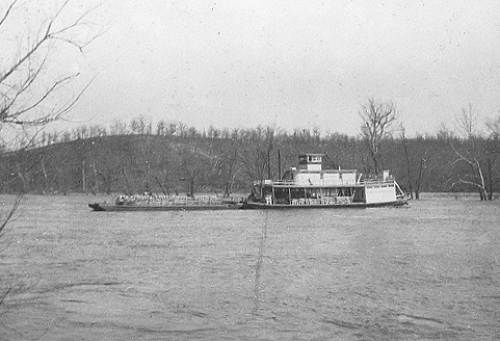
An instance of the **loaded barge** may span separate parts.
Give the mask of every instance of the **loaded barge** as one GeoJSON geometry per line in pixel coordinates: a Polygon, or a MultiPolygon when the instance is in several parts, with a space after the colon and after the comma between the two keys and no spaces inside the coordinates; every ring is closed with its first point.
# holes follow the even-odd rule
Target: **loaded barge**
{"type": "Polygon", "coordinates": [[[95,211],[111,211],[115,212],[126,211],[184,211],[207,210],[225,210],[238,209],[242,208],[243,204],[242,200],[213,198],[209,197],[196,200],[188,197],[169,197],[169,196],[153,194],[154,195],[136,195],[128,196],[122,195],[117,198],[114,204],[110,203],[92,203],[87,205],[95,211]]]}
{"type": "Polygon", "coordinates": [[[362,179],[362,174],[356,170],[334,169],[322,169],[323,154],[309,154],[299,155],[299,166],[290,168],[279,181],[263,180],[254,182],[251,194],[242,206],[246,209],[288,209],[311,208],[359,208],[389,206],[400,206],[408,204],[404,193],[394,179],[389,175],[389,171],[384,171],[381,177],[377,179],[362,179]]]}
{"type": "Polygon", "coordinates": [[[402,206],[407,204],[404,193],[388,171],[384,171],[382,175],[375,179],[363,179],[363,175],[356,170],[334,169],[322,169],[323,154],[308,154],[299,155],[298,167],[292,167],[286,172],[281,180],[260,180],[253,183],[251,193],[246,200],[214,198],[210,197],[197,200],[186,197],[171,197],[155,194],[149,195],[119,196],[114,203],[92,203],[88,206],[95,211],[175,211],[251,209],[294,209],[317,208],[362,208],[386,206],[402,206]]]}

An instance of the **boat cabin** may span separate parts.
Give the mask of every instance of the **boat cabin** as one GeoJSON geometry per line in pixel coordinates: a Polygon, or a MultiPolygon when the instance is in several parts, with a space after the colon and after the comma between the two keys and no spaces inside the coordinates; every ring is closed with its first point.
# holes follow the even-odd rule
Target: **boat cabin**
{"type": "Polygon", "coordinates": [[[354,184],[358,182],[359,178],[356,170],[339,169],[332,169],[322,170],[322,163],[324,154],[313,154],[309,153],[305,154],[299,155],[299,160],[298,167],[292,167],[289,171],[285,172],[284,178],[281,180],[288,181],[292,181],[297,185],[306,186],[310,185],[315,186],[332,186],[354,184]]]}
{"type": "Polygon", "coordinates": [[[328,205],[333,206],[377,204],[383,202],[392,202],[396,200],[396,182],[389,178],[378,181],[361,181],[361,174],[352,169],[323,169],[322,165],[324,154],[307,153],[299,155],[298,167],[291,167],[284,175],[282,179],[276,181],[268,180],[254,182],[249,201],[269,206],[321,206],[328,205]]]}

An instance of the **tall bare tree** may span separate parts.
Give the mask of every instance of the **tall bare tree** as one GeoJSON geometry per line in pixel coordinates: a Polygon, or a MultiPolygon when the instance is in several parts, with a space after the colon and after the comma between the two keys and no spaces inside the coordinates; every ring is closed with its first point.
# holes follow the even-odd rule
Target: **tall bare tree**
{"type": "Polygon", "coordinates": [[[374,174],[378,174],[381,170],[381,158],[380,147],[383,139],[392,135],[393,127],[397,119],[397,109],[394,103],[377,103],[374,98],[369,98],[367,104],[363,105],[359,113],[360,116],[363,121],[361,128],[361,133],[362,137],[365,142],[372,163],[372,167],[374,174]]]}
{"type": "MultiPolygon", "coordinates": [[[[0,45],[12,47],[4,49],[2,53],[11,53],[13,56],[3,55],[0,64],[0,130],[8,126],[24,130],[33,127],[42,126],[59,118],[70,111],[77,102],[89,84],[85,85],[76,93],[67,96],[68,85],[80,76],[80,72],[71,72],[63,73],[59,70],[51,69],[49,61],[64,47],[74,48],[83,53],[84,49],[100,34],[93,33],[93,24],[87,20],[93,9],[88,10],[73,18],[67,18],[70,16],[67,9],[70,0],[64,0],[50,17],[42,19],[34,34],[25,37],[17,47],[8,44],[10,31],[17,35],[19,28],[19,22],[15,16],[16,11],[20,12],[22,6],[28,6],[28,3],[13,0],[5,7],[0,6],[0,45]]],[[[24,20],[30,24],[26,29],[28,33],[35,24],[30,20],[24,20]]]]}
{"type": "Polygon", "coordinates": [[[460,164],[466,164],[469,170],[465,175],[456,175],[456,179],[452,183],[452,187],[462,184],[475,187],[479,192],[481,200],[486,200],[489,196],[487,195],[486,180],[480,160],[481,152],[481,147],[479,143],[479,134],[477,130],[477,113],[475,113],[471,104],[466,108],[462,109],[462,114],[456,117],[457,128],[460,134],[464,139],[464,148],[460,149],[455,144],[450,138],[449,144],[455,155],[455,158],[452,163],[452,166],[456,166],[460,164]]]}
{"type": "Polygon", "coordinates": [[[488,138],[486,152],[487,150],[487,165],[488,187],[488,199],[491,200],[493,199],[493,195],[494,187],[500,180],[497,163],[500,156],[500,114],[498,114],[496,118],[487,122],[487,128],[488,138]],[[493,170],[497,170],[496,172],[493,170]]]}
{"type": "MultiPolygon", "coordinates": [[[[35,18],[21,18],[35,6],[41,6],[45,8],[51,4],[45,2],[41,3],[11,0],[0,2],[0,44],[1,48],[0,69],[0,144],[13,144],[12,141],[18,141],[15,147],[26,147],[30,145],[40,128],[61,117],[72,109],[90,83],[83,85],[79,91],[69,94],[68,86],[80,76],[78,72],[63,72],[52,67],[58,63],[50,63],[65,46],[83,53],[86,46],[100,35],[97,31],[97,27],[88,20],[95,7],[73,16],[68,10],[70,0],[60,1],[52,14],[42,18],[43,11],[36,11],[35,18]],[[37,27],[36,18],[40,19],[37,27]],[[20,33],[25,35],[19,39],[20,33]]],[[[19,196],[10,211],[0,218],[0,230],[3,230],[19,204],[19,196]]]]}
{"type": "MultiPolygon", "coordinates": [[[[75,49],[81,53],[99,34],[94,32],[96,27],[88,19],[93,8],[85,11],[74,17],[68,10],[70,0],[61,1],[52,14],[42,18],[44,11],[38,11],[32,7],[40,6],[44,9],[52,5],[47,1],[32,2],[16,0],[5,0],[0,2],[0,144],[25,149],[31,145],[40,129],[67,114],[76,104],[90,84],[90,81],[73,93],[70,85],[81,76],[79,72],[64,72],[56,61],[58,55],[64,53],[63,48],[75,49]],[[36,13],[33,16],[26,13],[36,13]],[[35,23],[39,19],[39,26],[35,23]]],[[[22,200],[23,194],[19,193],[7,212],[0,212],[0,238],[4,233],[22,200]]],[[[3,283],[0,287],[0,306],[3,305],[7,296],[31,288],[8,283],[3,283]]],[[[36,160],[29,160],[28,164],[18,165],[19,175],[25,188],[27,180],[21,169],[40,163],[36,160]]],[[[3,335],[8,339],[9,335],[3,335]]]]}
{"type": "Polygon", "coordinates": [[[493,139],[500,139],[500,114],[498,114],[496,118],[487,122],[487,126],[489,137],[493,139]]]}

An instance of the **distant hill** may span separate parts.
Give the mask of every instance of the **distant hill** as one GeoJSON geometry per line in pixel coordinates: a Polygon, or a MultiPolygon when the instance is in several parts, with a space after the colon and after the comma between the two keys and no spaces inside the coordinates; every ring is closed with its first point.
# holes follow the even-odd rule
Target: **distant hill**
{"type": "MultiPolygon", "coordinates": [[[[108,193],[115,192],[134,193],[148,191],[165,193],[209,191],[222,192],[247,191],[252,181],[270,176],[276,179],[287,167],[295,166],[299,152],[326,152],[326,167],[356,168],[365,174],[369,172],[366,149],[361,139],[338,134],[321,138],[306,134],[302,135],[272,134],[256,130],[223,137],[155,135],[115,135],[78,139],[20,151],[5,153],[0,156],[0,192],[65,193],[71,192],[108,193]],[[281,157],[281,169],[278,160],[278,150],[281,157]]],[[[390,169],[403,188],[407,188],[422,170],[422,191],[452,191],[450,180],[461,170],[450,166],[455,157],[446,141],[438,138],[415,138],[404,141],[397,139],[388,139],[383,142],[382,157],[384,168],[390,169]]],[[[490,175],[498,192],[498,167],[494,167],[495,174],[490,175]]],[[[467,186],[455,186],[453,190],[475,190],[467,186]]],[[[465,164],[462,172],[468,172],[465,164]]]]}

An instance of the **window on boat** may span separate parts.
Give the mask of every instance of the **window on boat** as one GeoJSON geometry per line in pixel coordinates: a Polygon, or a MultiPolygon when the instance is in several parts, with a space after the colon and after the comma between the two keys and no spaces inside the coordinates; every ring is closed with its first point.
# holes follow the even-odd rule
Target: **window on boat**
{"type": "Polygon", "coordinates": [[[281,204],[289,204],[290,202],[289,200],[291,195],[289,195],[289,191],[288,188],[276,187],[274,190],[274,192],[276,203],[281,204]]]}
{"type": "Polygon", "coordinates": [[[351,188],[338,188],[338,190],[337,195],[340,196],[350,196],[352,195],[352,191],[351,188]]]}

